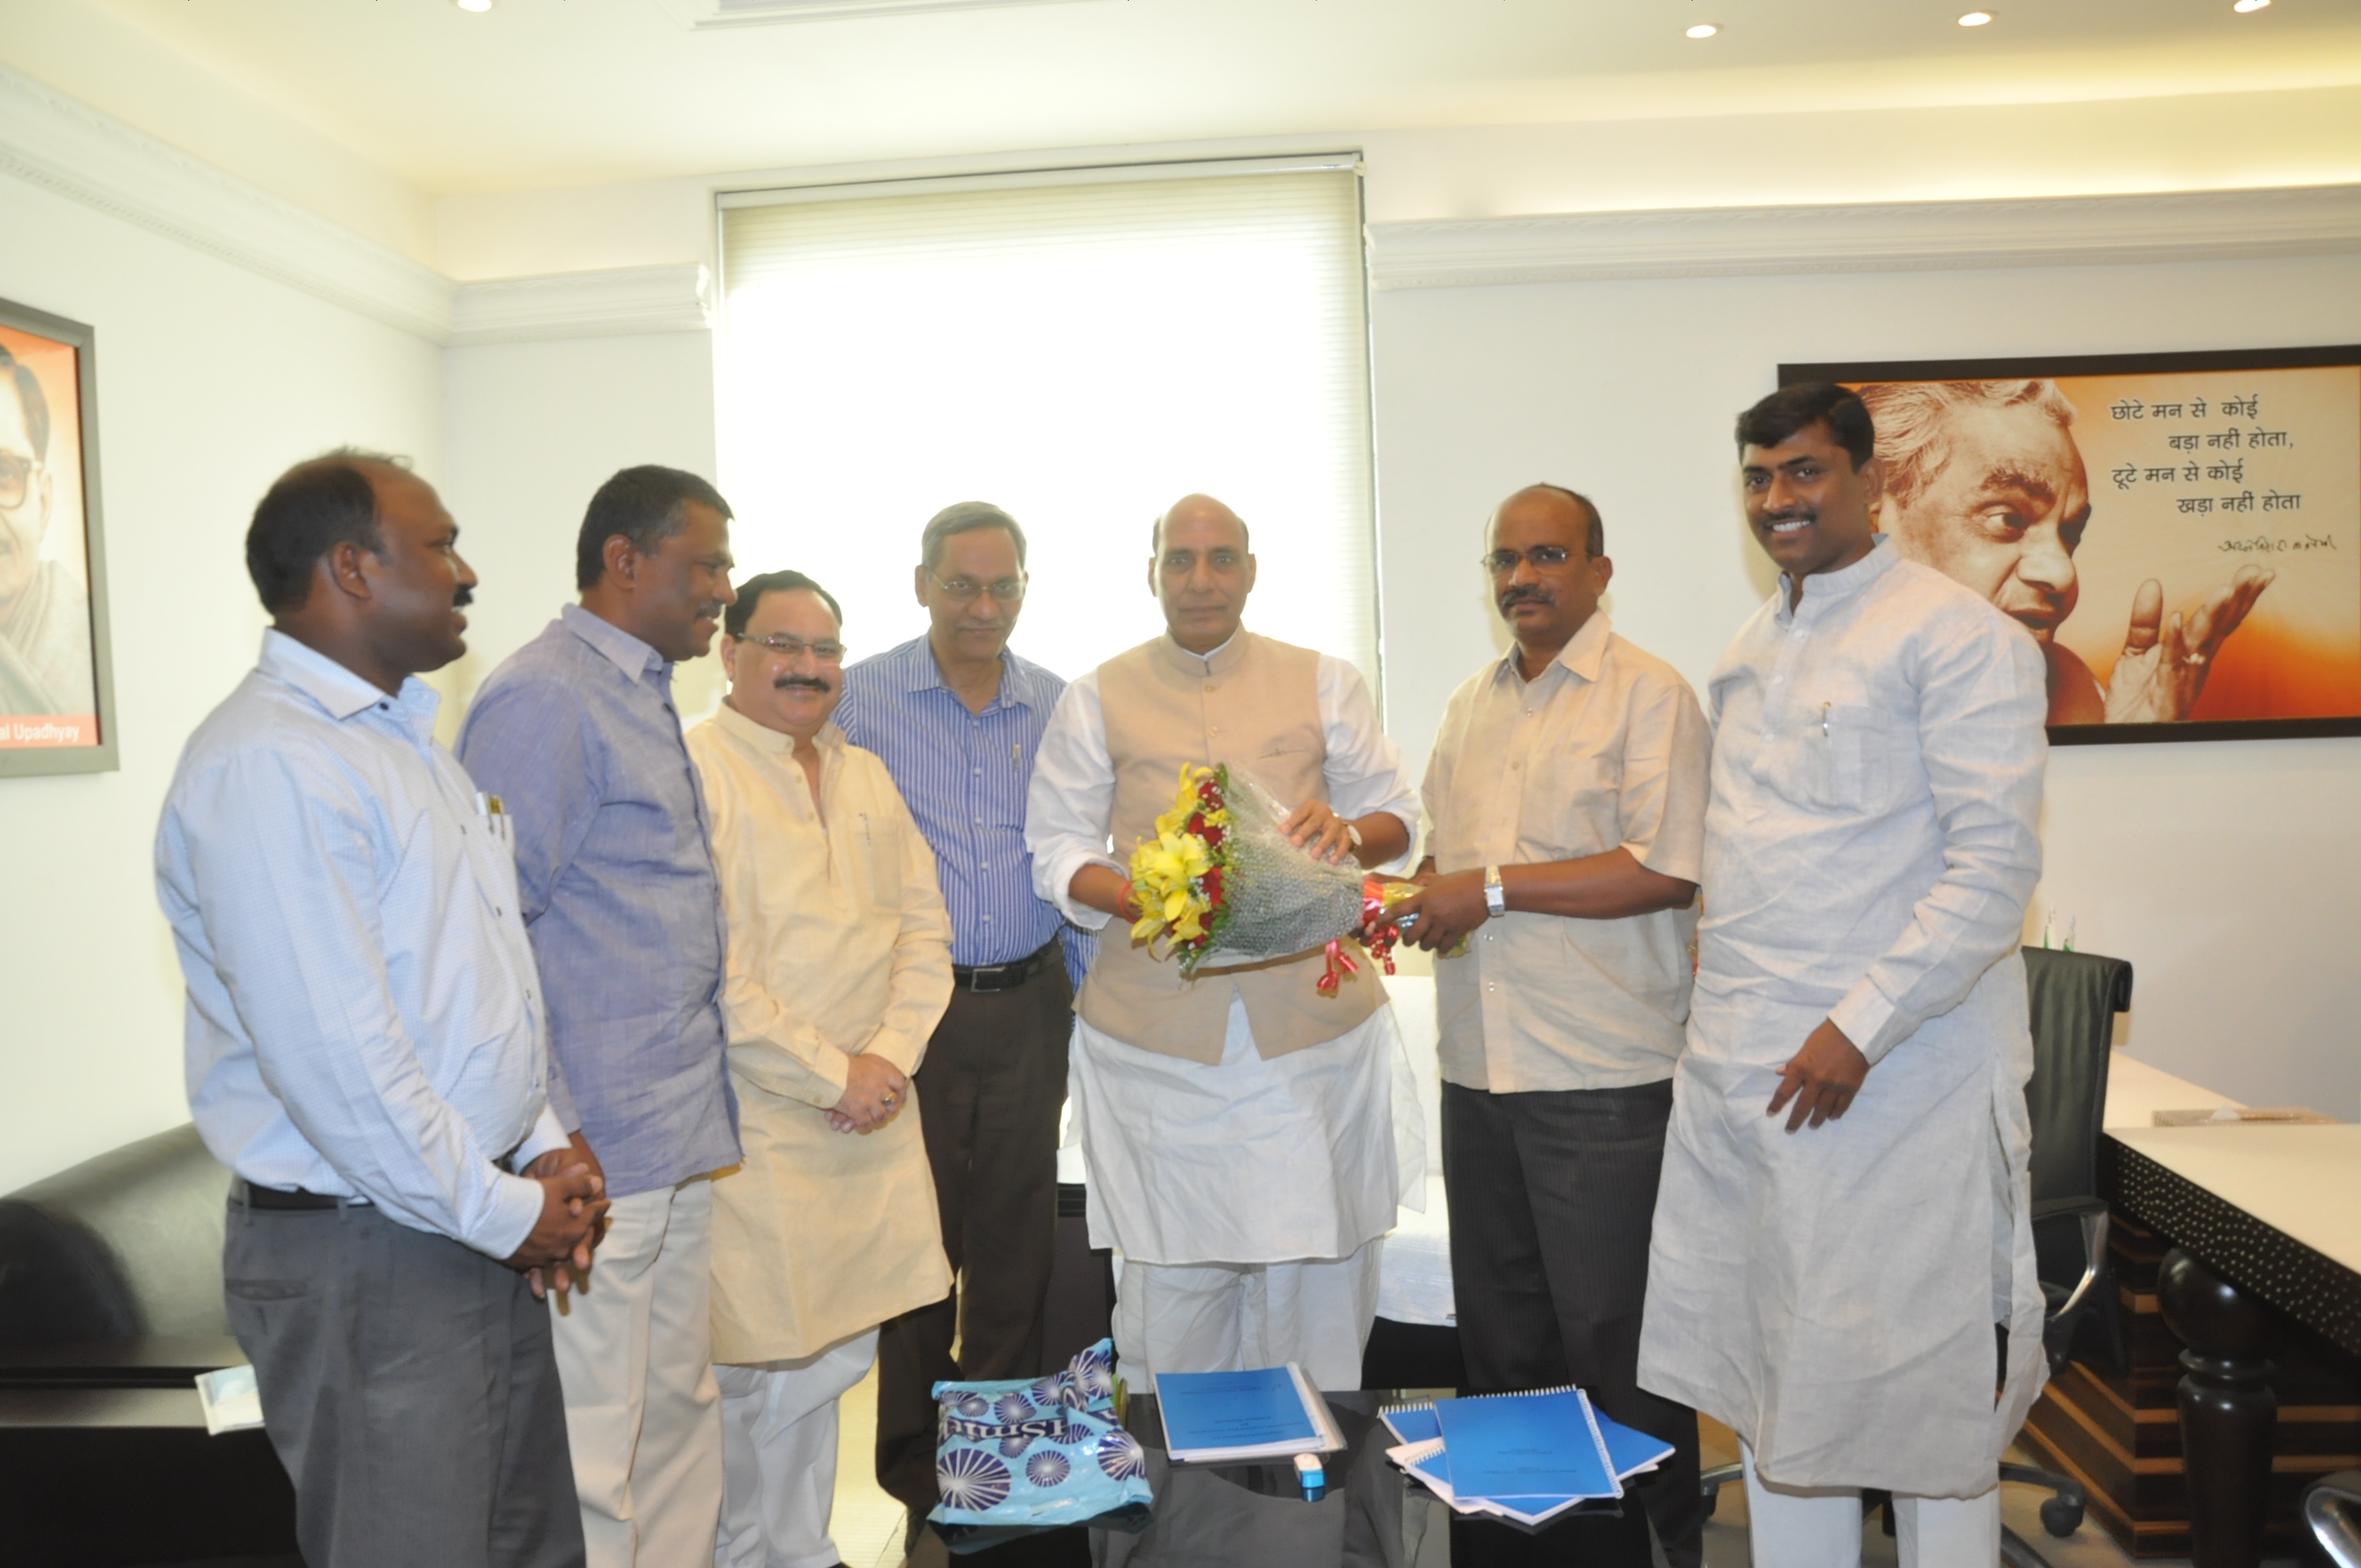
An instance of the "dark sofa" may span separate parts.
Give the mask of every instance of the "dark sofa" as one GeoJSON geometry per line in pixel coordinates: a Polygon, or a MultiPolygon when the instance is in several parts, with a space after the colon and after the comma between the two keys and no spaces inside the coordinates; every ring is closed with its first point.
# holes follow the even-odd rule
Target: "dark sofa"
{"type": "Polygon", "coordinates": [[[0,1343],[21,1344],[132,1339],[137,1337],[220,1338],[229,1335],[223,1302],[221,1258],[228,1173],[206,1150],[191,1124],[125,1146],[0,1199],[0,1343]]]}
{"type": "Polygon", "coordinates": [[[192,1381],[198,1373],[243,1361],[226,1328],[221,1261],[228,1175],[186,1125],[137,1141],[0,1198],[0,1562],[16,1568],[189,1564],[301,1564],[293,1545],[293,1494],[262,1431],[206,1435],[192,1381]]]}

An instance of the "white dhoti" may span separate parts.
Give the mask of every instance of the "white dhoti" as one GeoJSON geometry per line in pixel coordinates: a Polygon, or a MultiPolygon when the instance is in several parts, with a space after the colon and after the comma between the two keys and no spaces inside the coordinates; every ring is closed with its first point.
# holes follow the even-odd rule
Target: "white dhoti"
{"type": "MultiPolygon", "coordinates": [[[[1849,1488],[1786,1489],[1767,1485],[1756,1475],[1751,1448],[1741,1445],[1749,1514],[1750,1551],[1752,1568],[1858,1568],[1861,1555],[1863,1515],[1860,1491],[1849,1488]]],[[[1998,1483],[1977,1497],[1960,1498],[1894,1495],[1895,1534],[1900,1568],[1992,1568],[1999,1561],[2002,1530],[1998,1483]]]]}
{"type": "Polygon", "coordinates": [[[838,1403],[841,1396],[859,1383],[875,1359],[879,1332],[873,1327],[801,1360],[749,1365],[719,1365],[713,1369],[721,1392],[724,1462],[724,1492],[714,1568],[829,1568],[841,1560],[829,1533],[839,1445],[838,1403]]]}
{"type": "Polygon", "coordinates": [[[1639,1374],[1642,1386],[1725,1421],[1752,1448],[1766,1475],[1780,1487],[1874,1487],[1903,1495],[1974,1499],[1993,1488],[1998,1461],[2046,1377],[2026,1183],[2029,1142],[2023,1087],[2031,1069],[2021,961],[2013,956],[1993,966],[1957,1010],[1929,1021],[1874,1066],[1843,1118],[1791,1134],[1765,1113],[1784,1063],[1826,1014],[1826,1009],[1697,993],[1682,1057],[1655,1218],[1639,1374]],[[2006,1367],[1995,1361],[1995,1323],[2008,1330],[2006,1367]]]}
{"type": "Polygon", "coordinates": [[[1423,1133],[1414,1093],[1394,1091],[1410,1069],[1389,1006],[1337,1039],[1266,1060],[1256,1051],[1242,1003],[1232,1003],[1222,1059],[1211,1065],[1141,1050],[1077,1020],[1071,1055],[1070,1093],[1089,1175],[1091,1244],[1120,1251],[1115,1332],[1121,1374],[1131,1387],[1151,1387],[1156,1372],[1223,1370],[1298,1362],[1323,1388],[1354,1387],[1375,1308],[1380,1236],[1392,1228],[1406,1182],[1423,1186],[1423,1133]]]}

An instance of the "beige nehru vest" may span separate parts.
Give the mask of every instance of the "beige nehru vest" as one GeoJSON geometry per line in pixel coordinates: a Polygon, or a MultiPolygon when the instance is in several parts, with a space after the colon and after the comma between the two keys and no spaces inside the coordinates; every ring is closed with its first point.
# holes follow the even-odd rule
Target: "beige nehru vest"
{"type": "MultiPolygon", "coordinates": [[[[1325,734],[1317,702],[1318,653],[1242,630],[1208,662],[1188,653],[1162,636],[1100,665],[1096,678],[1115,779],[1111,827],[1115,857],[1126,861],[1136,843],[1154,838],[1154,818],[1172,806],[1182,766],[1221,762],[1249,774],[1290,808],[1308,798],[1327,801],[1325,734]]],[[[1211,1064],[1222,1055],[1231,997],[1242,996],[1258,1053],[1267,1059],[1334,1039],[1363,1023],[1386,998],[1382,985],[1366,958],[1333,998],[1317,993],[1320,948],[1293,959],[1228,970],[1209,967],[1184,981],[1176,961],[1154,957],[1145,944],[1132,944],[1119,918],[1104,927],[1078,1005],[1083,1019],[1108,1036],[1147,1050],[1211,1064]]]]}

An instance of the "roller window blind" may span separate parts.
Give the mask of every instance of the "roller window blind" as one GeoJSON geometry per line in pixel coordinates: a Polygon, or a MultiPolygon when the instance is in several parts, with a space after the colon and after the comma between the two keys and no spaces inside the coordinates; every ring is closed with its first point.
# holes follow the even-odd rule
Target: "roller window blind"
{"type": "Polygon", "coordinates": [[[922,193],[817,200],[813,192],[724,198],[719,387],[721,484],[738,514],[732,540],[741,576],[786,566],[807,572],[840,598],[855,658],[924,632],[911,577],[922,523],[951,501],[981,499],[1006,508],[1027,530],[1032,586],[1012,647],[1070,678],[1161,630],[1146,578],[1151,519],[1178,496],[1198,489],[1227,500],[1248,522],[1259,570],[1248,625],[1351,660],[1376,686],[1379,675],[1364,267],[1358,175],[1348,168],[1030,185],[932,183],[922,193]]]}

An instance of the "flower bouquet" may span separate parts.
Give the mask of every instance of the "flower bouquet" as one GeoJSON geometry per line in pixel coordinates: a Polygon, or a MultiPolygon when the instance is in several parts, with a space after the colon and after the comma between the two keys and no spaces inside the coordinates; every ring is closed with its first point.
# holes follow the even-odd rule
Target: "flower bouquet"
{"type": "Polygon", "coordinates": [[[1246,963],[1292,956],[1325,945],[1326,967],[1315,988],[1323,995],[1336,995],[1342,976],[1360,967],[1344,946],[1355,940],[1392,974],[1391,950],[1398,933],[1385,917],[1390,907],[1418,892],[1414,885],[1366,874],[1356,865],[1325,862],[1290,841],[1281,828],[1287,814],[1265,789],[1222,765],[1183,768],[1174,806],[1156,820],[1157,839],[1137,844],[1130,860],[1130,880],[1141,913],[1131,936],[1178,960],[1183,974],[1192,976],[1211,959],[1246,963]]]}

